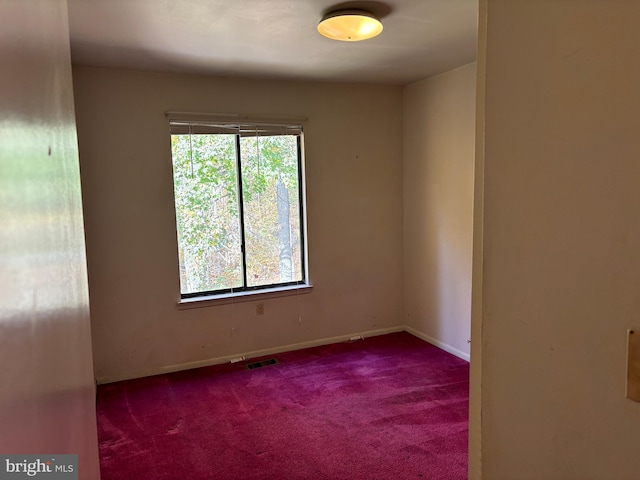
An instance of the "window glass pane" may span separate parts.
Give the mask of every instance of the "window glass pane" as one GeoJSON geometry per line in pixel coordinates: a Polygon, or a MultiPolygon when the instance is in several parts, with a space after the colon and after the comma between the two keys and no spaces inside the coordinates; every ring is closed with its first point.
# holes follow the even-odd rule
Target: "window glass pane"
{"type": "Polygon", "coordinates": [[[260,137],[245,136],[240,139],[243,192],[247,274],[248,287],[262,286],[302,280],[302,245],[300,218],[298,162],[298,137],[294,135],[276,135],[260,137]]]}
{"type": "Polygon", "coordinates": [[[181,294],[185,294],[233,288],[242,286],[242,261],[238,201],[235,135],[213,134],[181,135],[171,135],[172,154],[179,253],[181,294]]]}

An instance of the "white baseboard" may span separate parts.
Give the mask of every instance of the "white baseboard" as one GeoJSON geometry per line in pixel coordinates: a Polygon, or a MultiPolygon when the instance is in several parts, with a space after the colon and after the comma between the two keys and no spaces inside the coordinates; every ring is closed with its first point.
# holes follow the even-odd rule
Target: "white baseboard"
{"type": "Polygon", "coordinates": [[[291,351],[347,341],[355,336],[370,337],[405,331],[443,350],[469,362],[470,355],[423,333],[409,326],[396,326],[387,328],[354,333],[275,347],[230,355],[165,366],[155,369],[134,372],[122,375],[97,377],[96,382],[101,385],[126,380],[162,374],[227,363],[235,359],[242,357],[249,359],[291,351]]]}
{"type": "Polygon", "coordinates": [[[166,366],[155,369],[135,372],[118,376],[109,376],[99,377],[96,379],[98,384],[106,384],[126,380],[192,369],[202,367],[227,363],[238,358],[243,357],[247,359],[280,353],[347,341],[355,336],[370,337],[405,331],[405,326],[396,326],[387,328],[354,333],[304,342],[259,350],[218,357],[166,366]]]}
{"type": "Polygon", "coordinates": [[[470,363],[470,355],[462,351],[442,342],[419,331],[409,326],[404,326],[404,330],[409,333],[433,345],[466,361],[470,363]]]}

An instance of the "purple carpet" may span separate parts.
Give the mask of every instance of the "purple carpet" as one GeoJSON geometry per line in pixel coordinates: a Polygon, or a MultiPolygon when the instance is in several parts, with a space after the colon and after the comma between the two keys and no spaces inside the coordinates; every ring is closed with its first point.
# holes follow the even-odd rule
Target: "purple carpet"
{"type": "Polygon", "coordinates": [[[467,478],[468,396],[469,364],[406,333],[395,333],[349,343],[343,343],[272,355],[280,363],[250,370],[246,366],[259,360],[208,367],[105,385],[98,387],[97,408],[102,480],[151,480],[346,479],[354,480],[411,479],[458,480],[467,478]]]}

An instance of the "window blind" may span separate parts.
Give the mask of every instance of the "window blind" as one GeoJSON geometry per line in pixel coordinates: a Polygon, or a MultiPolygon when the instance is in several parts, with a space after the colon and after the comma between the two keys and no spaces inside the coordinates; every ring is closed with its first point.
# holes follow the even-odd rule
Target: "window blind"
{"type": "Polygon", "coordinates": [[[300,135],[302,132],[302,124],[280,124],[258,123],[237,123],[215,122],[189,121],[184,121],[172,120],[170,123],[170,133],[174,135],[203,134],[222,134],[239,135],[243,137],[268,136],[285,135],[300,135]]]}

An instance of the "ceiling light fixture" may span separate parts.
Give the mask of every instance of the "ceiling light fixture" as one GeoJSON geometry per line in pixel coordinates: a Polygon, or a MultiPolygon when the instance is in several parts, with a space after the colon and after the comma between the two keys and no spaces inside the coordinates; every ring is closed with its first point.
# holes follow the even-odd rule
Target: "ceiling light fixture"
{"type": "Polygon", "coordinates": [[[320,34],[328,38],[335,40],[351,42],[364,40],[372,38],[380,34],[383,30],[383,26],[379,19],[372,14],[363,10],[339,10],[326,14],[318,25],[317,29],[320,34]]]}

